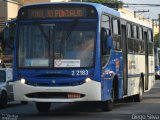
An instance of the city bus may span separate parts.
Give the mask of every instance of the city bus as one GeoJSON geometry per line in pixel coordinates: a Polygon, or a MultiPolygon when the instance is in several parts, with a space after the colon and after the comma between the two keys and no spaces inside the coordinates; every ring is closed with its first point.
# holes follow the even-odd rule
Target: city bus
{"type": "Polygon", "coordinates": [[[31,101],[35,102],[37,110],[40,112],[45,112],[50,111],[51,103],[94,102],[101,105],[102,110],[107,111],[112,110],[114,101],[127,98],[136,102],[140,102],[143,97],[143,93],[149,91],[155,83],[154,69],[153,38],[152,26],[149,24],[126,15],[101,4],[80,2],[74,3],[70,2],[68,3],[47,3],[30,5],[20,8],[16,21],[16,28],[13,47],[13,79],[14,99],[20,101],[31,101]]]}

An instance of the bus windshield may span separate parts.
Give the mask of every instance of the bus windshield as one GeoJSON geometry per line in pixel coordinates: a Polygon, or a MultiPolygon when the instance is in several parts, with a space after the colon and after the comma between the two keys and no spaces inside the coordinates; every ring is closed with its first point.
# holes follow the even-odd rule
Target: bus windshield
{"type": "Polygon", "coordinates": [[[24,23],[19,24],[18,37],[18,46],[19,44],[18,51],[18,67],[26,68],[35,67],[55,68],[78,67],[93,67],[94,63],[94,50],[95,42],[96,34],[95,36],[96,28],[96,23],[92,21],[88,22],[73,21],[71,22],[62,22],[42,23],[36,22],[30,23],[28,24],[24,23]]]}

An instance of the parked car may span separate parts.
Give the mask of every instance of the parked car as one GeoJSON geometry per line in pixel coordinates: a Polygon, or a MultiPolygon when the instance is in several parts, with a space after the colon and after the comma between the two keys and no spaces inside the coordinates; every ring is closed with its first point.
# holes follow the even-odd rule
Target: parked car
{"type": "Polygon", "coordinates": [[[12,68],[0,68],[0,107],[2,108],[6,107],[7,103],[7,102],[14,101],[13,90],[13,86],[12,77],[13,79],[12,74],[12,68]]]}
{"type": "Polygon", "coordinates": [[[160,79],[160,66],[156,66],[155,69],[155,79],[160,79]]]}

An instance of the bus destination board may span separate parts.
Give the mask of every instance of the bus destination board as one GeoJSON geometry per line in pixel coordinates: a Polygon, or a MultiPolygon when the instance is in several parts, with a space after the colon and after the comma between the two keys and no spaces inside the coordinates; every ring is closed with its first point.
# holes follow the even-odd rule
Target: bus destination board
{"type": "Polygon", "coordinates": [[[86,13],[84,8],[69,8],[53,9],[48,9],[44,8],[46,9],[29,9],[28,12],[28,18],[32,19],[33,18],[38,18],[36,19],[41,18],[63,18],[78,17],[86,17],[86,13]]]}

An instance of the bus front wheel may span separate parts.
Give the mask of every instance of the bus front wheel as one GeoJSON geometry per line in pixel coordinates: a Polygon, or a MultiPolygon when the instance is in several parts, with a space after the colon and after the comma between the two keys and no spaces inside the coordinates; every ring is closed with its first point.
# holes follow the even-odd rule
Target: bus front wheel
{"type": "Polygon", "coordinates": [[[113,102],[110,100],[103,102],[103,105],[102,110],[105,111],[112,111],[113,107],[113,102]]]}
{"type": "Polygon", "coordinates": [[[39,113],[40,112],[48,112],[50,109],[51,103],[47,102],[36,102],[36,107],[39,113]]]}
{"type": "Polygon", "coordinates": [[[115,91],[114,86],[111,90],[111,99],[107,101],[104,101],[103,104],[102,110],[105,111],[112,111],[113,107],[113,104],[115,100],[115,91]]]}

